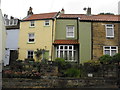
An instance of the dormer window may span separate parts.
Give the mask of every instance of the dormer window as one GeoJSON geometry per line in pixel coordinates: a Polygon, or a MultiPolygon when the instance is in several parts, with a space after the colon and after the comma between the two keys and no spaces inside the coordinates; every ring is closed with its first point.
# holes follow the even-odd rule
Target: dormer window
{"type": "Polygon", "coordinates": [[[49,26],[50,24],[49,20],[45,20],[44,25],[45,26],[49,26]]]}
{"type": "Polygon", "coordinates": [[[30,27],[35,27],[35,21],[30,21],[30,27]]]}
{"type": "Polygon", "coordinates": [[[106,37],[109,38],[114,38],[114,25],[112,24],[107,24],[105,25],[106,29],[106,37]]]}

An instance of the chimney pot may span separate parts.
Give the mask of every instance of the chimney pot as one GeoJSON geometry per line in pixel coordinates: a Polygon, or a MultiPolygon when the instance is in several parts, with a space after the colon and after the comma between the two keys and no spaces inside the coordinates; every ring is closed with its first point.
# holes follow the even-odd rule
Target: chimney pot
{"type": "Polygon", "coordinates": [[[31,6],[28,11],[27,16],[32,15],[33,14],[32,10],[33,10],[31,6]]]}

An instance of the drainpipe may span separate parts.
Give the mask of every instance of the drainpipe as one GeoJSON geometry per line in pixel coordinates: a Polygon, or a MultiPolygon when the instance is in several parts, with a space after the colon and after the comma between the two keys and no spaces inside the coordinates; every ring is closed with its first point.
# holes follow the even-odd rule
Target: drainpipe
{"type": "MultiPolygon", "coordinates": [[[[56,19],[55,17],[52,21],[52,44],[51,49],[52,47],[51,52],[51,62],[54,56],[54,45],[53,45],[55,37],[55,29],[56,19]]],[[[53,59],[53,61],[54,61],[54,60],[53,59]]]]}
{"type": "MultiPolygon", "coordinates": [[[[80,18],[78,16],[77,21],[77,40],[79,43],[79,22],[80,18]]],[[[79,57],[80,47],[79,49],[80,45],[78,45],[78,64],[81,62],[79,60],[81,59],[79,58],[80,56],[79,57]]]]}

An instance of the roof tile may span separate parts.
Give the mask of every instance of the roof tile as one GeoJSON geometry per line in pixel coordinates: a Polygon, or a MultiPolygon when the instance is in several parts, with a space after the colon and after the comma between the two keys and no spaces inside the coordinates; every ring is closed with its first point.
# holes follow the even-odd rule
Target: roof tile
{"type": "Polygon", "coordinates": [[[50,13],[46,13],[38,14],[34,14],[22,20],[25,21],[34,20],[45,19],[49,19],[54,18],[57,14],[59,12],[54,12],[50,13]]]}
{"type": "Polygon", "coordinates": [[[60,14],[62,15],[58,18],[80,18],[80,20],[84,20],[97,21],[120,21],[120,15],[94,15],[88,16],[84,14],[60,14]]]}
{"type": "Polygon", "coordinates": [[[55,40],[53,44],[78,44],[80,43],[76,40],[55,40]]]}

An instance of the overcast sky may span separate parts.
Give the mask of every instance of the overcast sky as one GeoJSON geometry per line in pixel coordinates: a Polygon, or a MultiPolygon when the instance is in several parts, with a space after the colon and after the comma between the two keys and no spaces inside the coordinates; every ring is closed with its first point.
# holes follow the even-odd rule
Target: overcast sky
{"type": "Polygon", "coordinates": [[[1,5],[2,13],[4,14],[8,14],[9,16],[13,16],[18,18],[22,18],[21,19],[27,15],[27,12],[30,6],[34,9],[33,10],[34,14],[44,13],[53,12],[57,12],[61,10],[63,8],[65,9],[65,13],[68,14],[72,13],[73,14],[85,14],[85,11],[83,11],[84,6],[85,7],[89,7],[93,8],[90,10],[92,10],[92,14],[97,14],[103,12],[107,13],[108,12],[115,13],[113,14],[118,14],[118,3],[120,0],[1,0],[1,5]]]}

